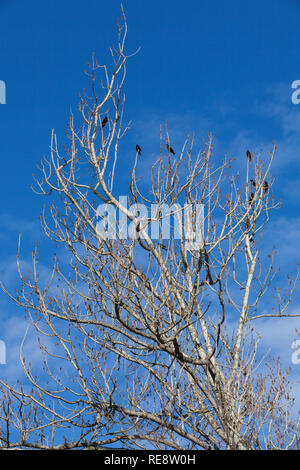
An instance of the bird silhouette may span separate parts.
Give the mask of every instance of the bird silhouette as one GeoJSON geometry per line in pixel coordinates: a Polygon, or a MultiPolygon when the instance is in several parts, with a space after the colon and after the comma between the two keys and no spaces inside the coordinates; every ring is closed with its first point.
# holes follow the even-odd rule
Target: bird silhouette
{"type": "Polygon", "coordinates": [[[249,203],[251,203],[254,197],[254,193],[252,191],[249,197],[249,203]]]}
{"type": "Polygon", "coordinates": [[[102,121],[101,124],[102,130],[104,128],[108,121],[108,120],[107,116],[105,116],[102,121]]]}
{"type": "Polygon", "coordinates": [[[136,150],[139,155],[141,155],[141,148],[137,143],[136,148],[136,150]]]}
{"type": "Polygon", "coordinates": [[[256,187],[256,183],[252,178],[250,181],[253,187],[255,188],[256,187]]]}
{"type": "Polygon", "coordinates": [[[166,145],[167,149],[171,154],[175,155],[175,153],[172,147],[167,143],[166,145]]]}
{"type": "Polygon", "coordinates": [[[167,251],[167,247],[162,243],[159,243],[159,245],[162,249],[167,251]]]}
{"type": "Polygon", "coordinates": [[[269,182],[265,181],[263,187],[265,193],[268,191],[269,187],[268,183],[269,182]]]}
{"type": "Polygon", "coordinates": [[[246,153],[247,157],[249,160],[250,162],[252,158],[252,156],[249,150],[247,150],[246,153]]]}

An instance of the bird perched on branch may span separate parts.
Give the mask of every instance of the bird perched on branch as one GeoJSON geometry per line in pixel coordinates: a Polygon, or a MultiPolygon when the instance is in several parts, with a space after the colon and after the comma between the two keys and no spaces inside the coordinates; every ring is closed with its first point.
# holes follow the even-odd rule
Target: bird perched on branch
{"type": "Polygon", "coordinates": [[[162,249],[167,251],[167,247],[162,243],[159,243],[159,245],[162,249]]]}
{"type": "Polygon", "coordinates": [[[252,178],[250,181],[253,187],[255,188],[256,187],[256,183],[252,178]]]}
{"type": "Polygon", "coordinates": [[[265,193],[268,191],[269,187],[268,183],[269,182],[265,181],[263,187],[265,193]]]}
{"type": "Polygon", "coordinates": [[[136,148],[136,150],[139,156],[140,154],[141,156],[141,148],[137,143],[136,148]]]}
{"type": "Polygon", "coordinates": [[[105,116],[102,121],[101,124],[102,130],[104,128],[108,121],[108,120],[107,116],[105,116]]]}
{"type": "Polygon", "coordinates": [[[249,150],[247,150],[246,153],[248,160],[251,161],[252,160],[252,156],[249,150]]]}
{"type": "Polygon", "coordinates": [[[254,197],[254,193],[252,191],[249,197],[249,203],[251,204],[252,201],[254,197]]]}
{"type": "Polygon", "coordinates": [[[174,155],[175,155],[175,153],[172,147],[167,143],[166,145],[168,152],[169,152],[174,155]]]}

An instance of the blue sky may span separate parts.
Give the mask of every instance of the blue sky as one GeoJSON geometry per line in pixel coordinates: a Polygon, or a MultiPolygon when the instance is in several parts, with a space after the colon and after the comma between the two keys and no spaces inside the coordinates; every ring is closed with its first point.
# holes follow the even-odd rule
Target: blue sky
{"type": "MultiPolygon", "coordinates": [[[[238,171],[246,148],[269,151],[274,141],[279,145],[273,172],[278,198],[283,198],[283,208],[274,218],[266,239],[277,243],[280,261],[288,271],[295,272],[295,260],[299,257],[300,223],[299,211],[300,205],[300,106],[291,102],[292,82],[300,78],[300,0],[255,0],[249,1],[231,0],[214,2],[207,0],[155,0],[147,1],[123,0],[128,23],[127,51],[132,52],[141,46],[140,52],[129,61],[126,88],[126,117],[134,122],[126,140],[124,168],[135,155],[135,143],[139,142],[143,148],[145,170],[151,166],[154,146],[159,142],[159,126],[167,120],[175,147],[182,144],[187,133],[195,131],[199,140],[211,131],[215,136],[215,151],[220,157],[226,152],[237,159],[236,166],[238,171]]],[[[79,92],[90,83],[83,72],[94,51],[100,63],[109,59],[108,48],[115,42],[117,17],[121,17],[120,0],[74,0],[70,1],[0,0],[0,80],[5,81],[7,89],[6,105],[0,105],[0,151],[2,170],[0,174],[1,205],[0,210],[0,275],[9,285],[13,285],[18,235],[22,231],[24,240],[24,257],[28,259],[35,240],[40,240],[38,217],[45,201],[35,195],[30,188],[33,174],[38,174],[37,166],[42,157],[48,152],[52,127],[63,138],[71,107],[77,108],[79,92]]],[[[11,366],[17,359],[17,340],[22,332],[22,322],[14,329],[15,319],[22,318],[23,312],[17,310],[0,291],[0,338],[5,340],[13,352],[7,358],[11,366]]],[[[288,363],[291,353],[290,346],[297,321],[293,321],[283,327],[276,322],[266,329],[266,342],[276,349],[281,345],[281,352],[288,363]]],[[[296,295],[293,311],[300,310],[300,296],[296,295]]]]}
{"type": "MultiPolygon", "coordinates": [[[[297,139],[297,129],[284,129],[284,120],[292,114],[292,122],[299,120],[299,108],[291,103],[291,82],[299,77],[300,2],[292,1],[211,2],[203,0],[141,2],[134,0],[124,1],[128,22],[128,50],[132,51],[141,45],[141,51],[129,63],[126,89],[128,118],[133,120],[134,127],[128,140],[147,135],[147,142],[158,137],[147,132],[147,122],[164,123],[166,119],[175,121],[183,136],[194,129],[201,136],[212,130],[220,144],[220,152],[232,150],[229,144],[244,139],[251,147],[288,138],[290,150],[293,144],[291,134],[297,139]]],[[[63,136],[71,105],[76,108],[79,92],[89,83],[83,72],[93,51],[100,61],[108,59],[108,48],[115,39],[116,21],[120,14],[120,0],[106,2],[97,0],[40,2],[36,1],[0,0],[1,27],[0,78],[7,83],[7,105],[0,105],[0,123],[1,127],[0,152],[2,157],[1,188],[2,211],[14,214],[18,212],[31,218],[39,206],[40,200],[32,195],[30,185],[39,160],[48,150],[51,129],[55,128],[59,135],[63,136]]],[[[293,178],[299,177],[298,157],[294,157],[293,178]]]]}

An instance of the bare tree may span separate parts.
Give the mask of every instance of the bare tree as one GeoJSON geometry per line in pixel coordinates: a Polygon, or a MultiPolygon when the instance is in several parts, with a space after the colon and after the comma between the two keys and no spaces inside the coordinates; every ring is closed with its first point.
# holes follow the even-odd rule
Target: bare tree
{"type": "Polygon", "coordinates": [[[69,125],[69,147],[60,152],[56,134],[52,133],[50,157],[42,162],[42,178],[36,181],[39,193],[52,199],[41,215],[41,221],[45,234],[57,245],[67,249],[69,264],[56,256],[48,282],[42,283],[39,277],[37,250],[33,252],[33,271],[26,277],[22,272],[18,255],[17,259],[22,288],[15,296],[2,287],[18,306],[25,308],[40,338],[44,359],[44,371],[36,374],[20,352],[27,381],[21,386],[14,386],[2,380],[0,443],[3,448],[72,449],[76,448],[233,449],[275,449],[298,448],[298,420],[291,415],[292,402],[287,375],[278,362],[265,361],[258,353],[258,338],[252,326],[257,318],[288,316],[287,309],[297,281],[289,281],[286,295],[279,298],[276,312],[260,314],[261,301],[274,279],[273,256],[268,257],[268,267],[260,256],[257,240],[262,235],[271,210],[275,208],[270,170],[276,147],[265,156],[252,154],[250,159],[245,157],[245,179],[242,183],[232,174],[231,161],[226,158],[221,161],[214,157],[212,136],[208,136],[200,151],[196,151],[193,137],[188,136],[180,151],[172,144],[166,127],[161,129],[159,155],[146,182],[138,180],[138,170],[144,156],[142,143],[137,144],[134,164],[128,178],[128,205],[120,196],[118,189],[119,147],[131,124],[123,124],[125,99],[123,93],[127,60],[131,57],[125,53],[126,18],[119,28],[118,45],[111,49],[112,67],[100,65],[94,57],[89,67],[91,94],[83,93],[79,107],[81,122],[78,128],[72,114],[69,125]],[[191,235],[199,235],[191,241],[182,225],[183,214],[191,235]],[[199,204],[204,208],[204,220],[197,218],[199,204]],[[124,231],[129,223],[131,231],[124,237],[124,231]],[[153,237],[152,228],[158,229],[158,238],[153,237]],[[165,237],[164,230],[170,229],[170,237],[165,237]]]}

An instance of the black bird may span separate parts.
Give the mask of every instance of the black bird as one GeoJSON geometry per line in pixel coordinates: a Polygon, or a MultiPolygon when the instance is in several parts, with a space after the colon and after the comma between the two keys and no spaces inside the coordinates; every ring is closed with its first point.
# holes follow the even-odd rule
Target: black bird
{"type": "Polygon", "coordinates": [[[265,193],[268,191],[269,187],[268,183],[269,182],[265,181],[263,187],[265,193]]]}
{"type": "Polygon", "coordinates": [[[108,121],[108,120],[107,116],[105,116],[102,121],[101,123],[101,127],[104,128],[108,121]]]}
{"type": "Polygon", "coordinates": [[[159,245],[162,249],[167,251],[167,247],[162,243],[159,243],[159,245]]]}
{"type": "Polygon", "coordinates": [[[139,156],[140,154],[141,156],[141,148],[137,143],[136,148],[136,150],[139,156]]]}
{"type": "Polygon", "coordinates": [[[252,191],[249,197],[249,203],[251,203],[254,197],[254,193],[252,191]]]}
{"type": "Polygon", "coordinates": [[[167,143],[166,145],[167,149],[171,154],[175,155],[175,153],[172,147],[167,143]]]}
{"type": "Polygon", "coordinates": [[[250,181],[253,187],[255,188],[256,187],[256,183],[252,178],[250,181]]]}
{"type": "Polygon", "coordinates": [[[252,156],[249,150],[247,150],[246,153],[247,157],[249,160],[250,162],[252,158],[252,156]]]}

